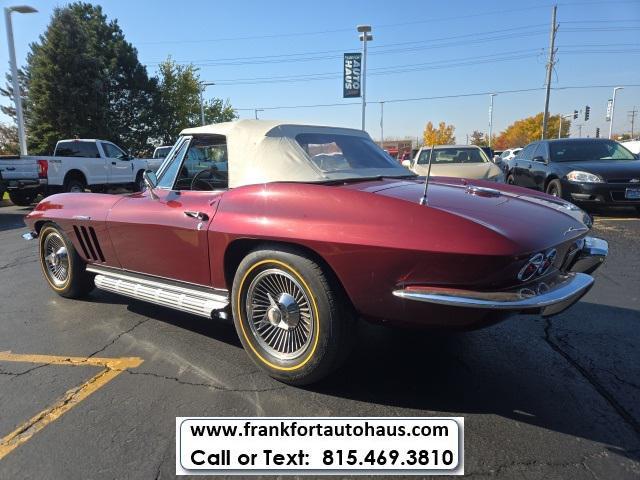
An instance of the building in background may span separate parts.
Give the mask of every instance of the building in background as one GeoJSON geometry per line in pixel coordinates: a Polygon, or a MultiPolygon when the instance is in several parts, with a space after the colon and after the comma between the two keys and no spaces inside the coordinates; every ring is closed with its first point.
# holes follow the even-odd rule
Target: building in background
{"type": "Polygon", "coordinates": [[[409,139],[405,139],[401,140],[386,140],[383,142],[375,142],[390,154],[394,158],[401,160],[410,159],[413,151],[414,147],[415,140],[409,139]]]}

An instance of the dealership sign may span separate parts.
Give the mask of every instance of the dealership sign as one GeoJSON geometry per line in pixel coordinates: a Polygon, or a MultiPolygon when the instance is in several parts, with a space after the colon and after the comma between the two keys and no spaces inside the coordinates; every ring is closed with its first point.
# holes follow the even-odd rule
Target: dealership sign
{"type": "Polygon", "coordinates": [[[343,98],[361,97],[361,77],[362,53],[344,53],[343,78],[343,98]]]}

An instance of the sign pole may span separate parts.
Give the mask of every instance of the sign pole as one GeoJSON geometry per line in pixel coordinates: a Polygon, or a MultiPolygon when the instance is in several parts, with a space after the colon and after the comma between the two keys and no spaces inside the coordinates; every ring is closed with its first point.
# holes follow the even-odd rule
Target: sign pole
{"type": "Polygon", "coordinates": [[[362,77],[361,81],[362,93],[362,118],[361,127],[364,132],[365,129],[366,101],[366,77],[367,55],[367,42],[372,40],[373,36],[370,34],[371,30],[371,25],[357,25],[357,31],[360,32],[360,39],[363,43],[362,54],[362,77]]]}

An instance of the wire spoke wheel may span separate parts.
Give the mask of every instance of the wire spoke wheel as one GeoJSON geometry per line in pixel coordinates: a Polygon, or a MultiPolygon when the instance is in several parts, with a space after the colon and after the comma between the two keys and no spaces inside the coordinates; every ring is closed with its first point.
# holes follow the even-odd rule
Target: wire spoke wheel
{"type": "Polygon", "coordinates": [[[302,355],[310,344],[316,327],[316,319],[312,310],[310,301],[305,290],[293,276],[279,268],[271,268],[262,271],[256,275],[248,287],[245,306],[249,325],[254,336],[262,348],[278,359],[285,360],[294,359],[302,355]]]}
{"type": "Polygon", "coordinates": [[[66,245],[61,236],[57,233],[51,231],[44,240],[42,253],[47,275],[52,283],[57,287],[63,287],[69,278],[69,260],[66,245]]]}

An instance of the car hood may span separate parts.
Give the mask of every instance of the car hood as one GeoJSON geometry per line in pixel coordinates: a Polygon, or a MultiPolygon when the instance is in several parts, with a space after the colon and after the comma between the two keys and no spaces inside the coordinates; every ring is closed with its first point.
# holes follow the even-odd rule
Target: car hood
{"type": "Polygon", "coordinates": [[[405,180],[357,184],[349,187],[407,202],[406,208],[428,208],[441,210],[481,225],[524,247],[528,246],[533,250],[554,246],[584,235],[589,229],[590,221],[585,212],[570,203],[548,195],[517,187],[479,180],[468,180],[456,178],[439,177],[431,179],[428,189],[428,206],[420,206],[419,201],[424,191],[424,182],[412,180],[405,180]]]}
{"type": "MultiPolygon", "coordinates": [[[[497,176],[501,176],[501,170],[494,164],[490,162],[484,163],[463,163],[441,164],[431,164],[431,176],[440,176],[455,177],[475,179],[489,179],[497,176]]],[[[427,175],[429,169],[428,165],[414,165],[412,170],[419,175],[427,175]]]]}
{"type": "Polygon", "coordinates": [[[561,171],[563,175],[571,171],[576,170],[597,174],[607,181],[614,181],[618,180],[627,182],[633,178],[640,179],[640,160],[592,160],[588,161],[564,162],[554,162],[554,166],[561,171]]]}

